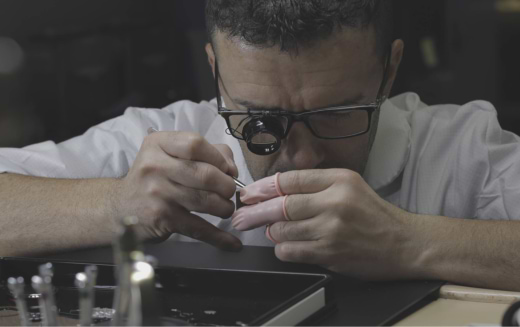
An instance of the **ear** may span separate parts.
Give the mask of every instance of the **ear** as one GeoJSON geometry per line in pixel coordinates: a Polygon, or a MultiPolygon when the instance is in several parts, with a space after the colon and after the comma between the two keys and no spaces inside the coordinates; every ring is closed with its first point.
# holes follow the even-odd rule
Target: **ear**
{"type": "Polygon", "coordinates": [[[214,78],[215,76],[215,55],[212,44],[211,43],[207,43],[205,47],[206,52],[208,57],[208,61],[212,71],[214,78]]]}
{"type": "Polygon", "coordinates": [[[390,67],[388,67],[388,77],[386,86],[384,91],[384,95],[388,97],[390,93],[398,71],[402,58],[404,50],[404,42],[400,39],[396,39],[392,44],[391,48],[391,52],[390,67]]]}

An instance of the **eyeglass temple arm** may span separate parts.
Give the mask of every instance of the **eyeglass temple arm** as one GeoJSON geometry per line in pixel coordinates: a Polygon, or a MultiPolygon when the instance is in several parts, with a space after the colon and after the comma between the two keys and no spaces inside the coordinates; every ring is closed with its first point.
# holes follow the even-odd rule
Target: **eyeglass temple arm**
{"type": "Polygon", "coordinates": [[[219,85],[219,81],[220,75],[219,73],[218,62],[215,56],[215,77],[214,75],[215,83],[215,88],[216,92],[217,102],[219,108],[222,107],[222,102],[220,90],[219,85]]]}
{"type": "Polygon", "coordinates": [[[386,98],[386,97],[383,93],[387,83],[389,73],[388,72],[390,65],[392,53],[392,47],[390,44],[389,49],[386,58],[384,70],[383,77],[380,87],[378,91],[378,101],[383,102],[386,98]]]}

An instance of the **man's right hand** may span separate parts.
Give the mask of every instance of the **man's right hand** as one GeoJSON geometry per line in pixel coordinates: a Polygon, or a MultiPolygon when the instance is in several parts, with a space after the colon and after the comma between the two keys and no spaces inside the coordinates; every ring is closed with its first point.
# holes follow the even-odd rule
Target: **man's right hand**
{"type": "Polygon", "coordinates": [[[223,231],[198,216],[191,213],[192,211],[209,214],[223,218],[229,218],[236,208],[230,198],[235,194],[236,186],[231,176],[238,176],[238,169],[234,163],[231,149],[226,145],[211,145],[199,134],[184,132],[155,132],[145,138],[135,161],[128,174],[118,182],[115,201],[116,217],[131,215],[139,217],[144,239],[165,239],[173,233],[179,233],[226,250],[238,250],[242,247],[240,240],[231,234],[223,231]]]}

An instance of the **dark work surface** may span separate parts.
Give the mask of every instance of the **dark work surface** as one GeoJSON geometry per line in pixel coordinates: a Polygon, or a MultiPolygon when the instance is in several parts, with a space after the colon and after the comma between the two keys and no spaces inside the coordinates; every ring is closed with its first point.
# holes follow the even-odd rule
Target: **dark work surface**
{"type": "MultiPolygon", "coordinates": [[[[338,310],[321,322],[322,325],[389,325],[397,322],[423,306],[438,298],[438,291],[443,282],[435,281],[364,282],[329,272],[321,268],[308,265],[285,263],[280,261],[275,257],[273,248],[245,246],[242,251],[237,253],[225,252],[201,243],[176,242],[148,245],[145,251],[159,259],[159,266],[173,266],[180,267],[226,269],[269,271],[328,273],[334,277],[333,285],[338,306],[338,310]]],[[[112,263],[112,253],[110,248],[88,250],[45,256],[50,259],[84,262],[107,263],[112,263]]]]}

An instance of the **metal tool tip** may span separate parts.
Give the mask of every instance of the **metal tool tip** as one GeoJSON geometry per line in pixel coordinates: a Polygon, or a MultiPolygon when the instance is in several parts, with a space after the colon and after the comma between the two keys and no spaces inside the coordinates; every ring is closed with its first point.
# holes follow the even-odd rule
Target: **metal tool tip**
{"type": "Polygon", "coordinates": [[[138,217],[134,216],[127,216],[122,219],[122,224],[125,226],[132,226],[137,224],[139,220],[138,217]]]}
{"type": "Polygon", "coordinates": [[[238,178],[233,177],[234,181],[237,186],[243,188],[247,186],[242,182],[237,179],[238,178]]]}

